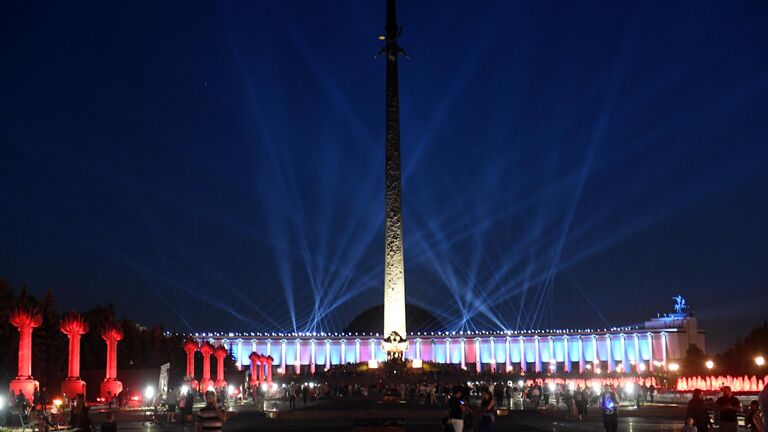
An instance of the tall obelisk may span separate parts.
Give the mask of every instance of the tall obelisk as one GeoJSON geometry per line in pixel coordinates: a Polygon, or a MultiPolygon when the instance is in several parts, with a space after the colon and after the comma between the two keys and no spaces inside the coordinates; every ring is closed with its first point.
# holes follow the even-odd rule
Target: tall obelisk
{"type": "Polygon", "coordinates": [[[398,57],[402,50],[396,41],[401,31],[396,22],[395,0],[387,0],[387,16],[384,39],[385,44],[382,50],[386,57],[386,143],[385,166],[385,242],[384,327],[385,345],[389,357],[401,357],[405,346],[406,328],[403,238],[401,192],[400,128],[399,111],[398,68],[397,63],[398,57]]]}

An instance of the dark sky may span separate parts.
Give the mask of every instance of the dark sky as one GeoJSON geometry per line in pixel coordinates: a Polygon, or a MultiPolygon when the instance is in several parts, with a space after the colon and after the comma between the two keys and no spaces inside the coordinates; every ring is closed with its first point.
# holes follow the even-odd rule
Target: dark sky
{"type": "MultiPolygon", "coordinates": [[[[113,301],[121,315],[178,330],[339,330],[360,311],[381,302],[383,278],[384,59],[375,59],[384,23],[384,1],[279,1],[263,2],[2,2],[0,17],[0,277],[38,293],[53,289],[62,307],[83,309],[113,301]]],[[[724,2],[401,1],[402,44],[411,57],[400,62],[407,298],[439,315],[448,329],[588,327],[636,323],[672,309],[672,295],[686,295],[709,334],[710,349],[720,350],[768,317],[765,298],[768,282],[768,3],[757,0],[724,2]]]]}

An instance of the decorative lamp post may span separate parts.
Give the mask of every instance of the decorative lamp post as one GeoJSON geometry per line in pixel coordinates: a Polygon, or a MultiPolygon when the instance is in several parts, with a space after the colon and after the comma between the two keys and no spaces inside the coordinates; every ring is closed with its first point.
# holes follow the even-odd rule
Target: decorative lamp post
{"type": "Polygon", "coordinates": [[[227,383],[224,377],[224,360],[228,353],[227,349],[222,345],[215,348],[214,354],[217,360],[217,373],[216,377],[215,386],[218,389],[227,387],[227,383]]]}
{"type": "Polygon", "coordinates": [[[267,356],[265,360],[266,360],[267,367],[266,372],[266,379],[267,383],[271,385],[272,383],[272,369],[274,360],[272,356],[267,356]]]}
{"type": "Polygon", "coordinates": [[[69,341],[68,374],[66,380],[62,382],[61,387],[62,394],[73,400],[79,394],[86,395],[86,384],[80,377],[80,340],[82,335],[88,332],[89,328],[82,316],[74,312],[63,317],[60,324],[60,330],[68,337],[69,341]]]}
{"type": "Polygon", "coordinates": [[[117,378],[117,345],[119,341],[123,339],[124,334],[121,328],[115,324],[109,324],[104,327],[101,334],[107,345],[106,356],[106,370],[105,377],[100,386],[100,396],[108,401],[122,391],[123,387],[122,383],[117,378]]]}
{"type": "Polygon", "coordinates": [[[214,383],[210,376],[210,357],[214,350],[213,345],[209,342],[203,342],[200,347],[200,351],[203,356],[203,364],[202,377],[200,383],[200,390],[204,392],[214,387],[214,383]]]}
{"type": "Polygon", "coordinates": [[[18,370],[17,377],[10,384],[10,390],[17,396],[21,390],[27,399],[31,400],[35,389],[38,385],[38,381],[34,380],[31,374],[32,346],[32,332],[34,328],[39,327],[42,323],[42,316],[36,308],[27,308],[20,306],[10,312],[9,317],[9,323],[18,329],[19,333],[18,370]]]}
{"type": "Polygon", "coordinates": [[[250,362],[250,369],[251,375],[249,383],[251,387],[255,386],[259,384],[258,369],[257,365],[259,362],[259,355],[253,351],[249,356],[250,362]]]}
{"type": "Polygon", "coordinates": [[[198,342],[193,339],[189,339],[184,342],[183,346],[187,355],[186,360],[186,372],[184,380],[186,385],[193,390],[198,390],[198,382],[194,377],[195,369],[194,362],[195,364],[194,356],[195,352],[200,348],[198,342]]]}

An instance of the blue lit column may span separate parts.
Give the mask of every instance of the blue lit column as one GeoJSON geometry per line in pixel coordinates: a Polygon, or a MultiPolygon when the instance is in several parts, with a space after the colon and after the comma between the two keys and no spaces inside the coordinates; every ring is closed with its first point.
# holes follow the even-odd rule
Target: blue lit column
{"type": "Polygon", "coordinates": [[[450,338],[446,338],[445,341],[445,348],[446,354],[445,356],[446,360],[446,364],[450,364],[451,363],[450,344],[450,338]]]}
{"type": "Polygon", "coordinates": [[[521,372],[525,372],[527,364],[525,354],[524,338],[522,336],[519,338],[520,352],[520,364],[521,372]]]}
{"type": "MultiPolygon", "coordinates": [[[[288,342],[284,339],[282,339],[281,342],[281,372],[284,376],[287,372],[286,349],[286,343],[288,342]]],[[[255,341],[254,344],[255,346],[255,341]]]]}
{"type": "Polygon", "coordinates": [[[552,373],[556,373],[557,369],[557,363],[554,351],[554,341],[552,336],[548,336],[549,348],[549,357],[550,355],[549,361],[552,373]]]}
{"type": "Polygon", "coordinates": [[[620,336],[621,347],[622,353],[622,369],[624,373],[629,373],[631,372],[628,361],[627,356],[625,336],[623,333],[620,336]]]}
{"type": "Polygon", "coordinates": [[[481,369],[481,364],[482,364],[480,348],[480,339],[476,337],[475,342],[476,362],[476,372],[480,373],[481,369]]]}
{"type": "Polygon", "coordinates": [[[540,346],[539,337],[535,335],[534,340],[535,362],[535,372],[540,373],[541,371],[541,363],[540,346]]]}
{"type": "Polygon", "coordinates": [[[341,355],[340,364],[342,365],[347,363],[346,360],[346,340],[342,339],[340,342],[340,347],[341,355]]]}
{"type": "Polygon", "coordinates": [[[238,339],[237,342],[237,364],[238,370],[242,370],[242,347],[243,343],[242,339],[238,339]]]}
{"type": "Polygon", "coordinates": [[[596,371],[600,364],[600,360],[598,356],[597,341],[597,336],[595,335],[591,335],[592,339],[593,359],[593,370],[596,371]]]}
{"type": "Polygon", "coordinates": [[[460,341],[461,355],[461,366],[462,370],[466,370],[466,358],[465,343],[465,339],[461,337],[460,341]]]}
{"type": "Polygon", "coordinates": [[[635,368],[636,372],[640,373],[644,369],[641,365],[645,364],[640,354],[639,345],[639,336],[636,332],[633,336],[634,342],[634,350],[635,368]]]}
{"type": "Polygon", "coordinates": [[[666,371],[667,367],[667,335],[666,331],[661,333],[662,339],[662,360],[663,366],[666,371]]]}
{"type": "Polygon", "coordinates": [[[508,374],[511,371],[512,367],[510,361],[510,338],[508,335],[505,340],[505,370],[508,374]]]}
{"type": "Polygon", "coordinates": [[[605,334],[606,340],[606,342],[608,350],[607,351],[608,371],[612,373],[615,369],[615,363],[613,357],[611,342],[611,338],[609,334],[605,334]]]}
{"type": "Polygon", "coordinates": [[[301,369],[300,353],[301,351],[300,340],[296,338],[295,343],[296,347],[295,364],[295,370],[297,375],[300,375],[301,369]]]}
{"type": "Polygon", "coordinates": [[[579,372],[584,374],[585,370],[585,359],[583,347],[583,339],[581,335],[579,335],[578,338],[579,364],[579,372]]]}
{"type": "Polygon", "coordinates": [[[566,373],[570,373],[571,371],[571,363],[569,347],[568,340],[568,336],[563,336],[564,356],[564,369],[566,373]]]}
{"type": "Polygon", "coordinates": [[[355,361],[356,363],[360,363],[360,339],[355,339],[355,361]]]}
{"type": "Polygon", "coordinates": [[[272,343],[271,339],[268,339],[266,343],[266,354],[267,356],[271,356],[271,347],[272,343]]]}
{"type": "Polygon", "coordinates": [[[331,363],[331,341],[327,339],[325,342],[325,368],[326,370],[330,369],[331,363]]]}
{"type": "Polygon", "coordinates": [[[418,338],[416,340],[416,359],[421,359],[421,340],[422,339],[418,338]]]}

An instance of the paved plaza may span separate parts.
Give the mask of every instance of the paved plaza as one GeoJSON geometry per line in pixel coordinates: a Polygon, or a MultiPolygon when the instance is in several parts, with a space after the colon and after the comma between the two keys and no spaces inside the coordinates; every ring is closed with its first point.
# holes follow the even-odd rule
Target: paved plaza
{"type": "MultiPolygon", "coordinates": [[[[272,406],[278,410],[277,418],[267,418],[250,404],[237,406],[225,426],[224,431],[354,431],[354,421],[361,419],[403,419],[406,431],[442,431],[441,422],[447,411],[444,406],[428,406],[393,403],[383,403],[373,399],[350,398],[329,402],[317,402],[304,407],[288,411],[286,404],[278,402],[272,406]]],[[[525,411],[512,411],[506,416],[497,417],[494,427],[494,431],[602,431],[601,418],[597,410],[593,410],[586,420],[578,422],[566,420],[564,408],[559,410],[525,411]]],[[[640,408],[624,407],[620,410],[619,430],[635,432],[652,431],[680,431],[685,409],[674,405],[653,405],[640,408]]],[[[194,431],[193,427],[184,427],[178,424],[143,422],[142,412],[121,412],[117,416],[120,431],[194,431]]],[[[97,414],[93,417],[97,426],[103,421],[103,414],[97,414]]]]}

